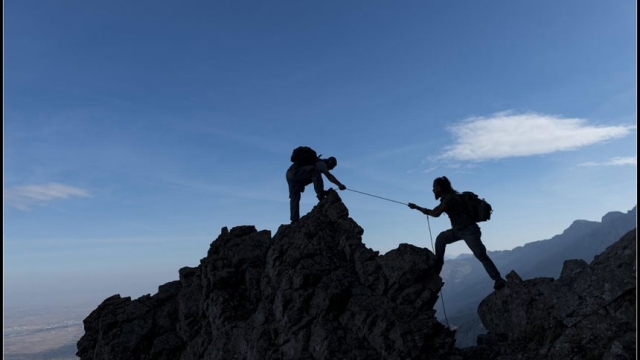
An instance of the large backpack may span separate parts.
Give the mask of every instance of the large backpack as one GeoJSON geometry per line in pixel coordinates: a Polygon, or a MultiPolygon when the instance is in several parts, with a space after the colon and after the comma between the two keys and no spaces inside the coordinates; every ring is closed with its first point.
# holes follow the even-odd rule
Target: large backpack
{"type": "Polygon", "coordinates": [[[491,205],[484,199],[479,197],[474,193],[469,191],[465,191],[461,193],[460,192],[459,196],[467,206],[475,222],[481,222],[489,220],[491,216],[493,210],[491,205]]]}
{"type": "Polygon", "coordinates": [[[292,162],[299,166],[305,166],[314,165],[319,159],[319,155],[314,150],[309,147],[305,146],[299,146],[293,150],[291,157],[292,162]]]}

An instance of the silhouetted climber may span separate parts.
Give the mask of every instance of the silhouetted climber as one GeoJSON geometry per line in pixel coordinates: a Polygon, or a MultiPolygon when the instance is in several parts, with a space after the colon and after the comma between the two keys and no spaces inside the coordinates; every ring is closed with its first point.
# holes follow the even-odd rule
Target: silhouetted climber
{"type": "Polygon", "coordinates": [[[488,274],[494,281],[494,289],[498,290],[504,287],[506,282],[501,276],[493,261],[488,257],[486,249],[481,240],[481,231],[479,227],[473,219],[466,205],[459,196],[458,192],[453,189],[449,180],[444,176],[435,179],[433,183],[433,191],[436,200],[440,199],[440,204],[433,209],[422,208],[412,203],[408,203],[409,208],[418,210],[424,214],[435,217],[439,217],[444,211],[449,217],[451,222],[452,228],[442,232],[436,237],[435,252],[438,270],[440,271],[443,264],[446,245],[453,243],[460,240],[464,240],[475,256],[483,265],[488,274]]]}
{"type": "Polygon", "coordinates": [[[318,200],[322,200],[326,195],[324,188],[324,183],[322,177],[323,173],[328,180],[337,185],[340,190],[344,190],[347,188],[333,175],[329,171],[337,166],[337,161],[335,157],[330,157],[326,159],[322,159],[311,149],[307,147],[299,147],[294,150],[291,159],[293,163],[286,172],[286,177],[289,189],[290,207],[290,219],[292,224],[300,219],[299,208],[299,203],[301,198],[301,194],[304,190],[305,186],[313,183],[318,200]]]}

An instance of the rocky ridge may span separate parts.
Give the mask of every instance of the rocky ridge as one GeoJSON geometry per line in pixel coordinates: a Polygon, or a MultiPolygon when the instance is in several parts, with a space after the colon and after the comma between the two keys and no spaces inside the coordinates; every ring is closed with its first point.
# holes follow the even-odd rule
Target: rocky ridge
{"type": "Polygon", "coordinates": [[[488,333],[479,337],[477,351],[490,350],[481,357],[499,360],[516,359],[526,360],[541,359],[635,359],[636,345],[636,230],[632,230],[598,256],[589,265],[583,260],[566,260],[560,276],[556,281],[552,278],[537,278],[523,281],[518,274],[512,271],[507,275],[508,285],[507,290],[492,293],[481,302],[478,313],[488,333]]]}
{"type": "Polygon", "coordinates": [[[258,231],[252,226],[241,226],[228,230],[224,227],[197,268],[180,268],[180,280],[160,286],[157,294],[133,300],[115,295],[106,300],[85,319],[85,334],[78,343],[78,355],[82,360],[115,359],[261,359],[395,359],[446,358],[454,344],[454,334],[437,321],[433,307],[443,283],[433,268],[435,257],[429,250],[405,244],[383,255],[365,247],[361,240],[363,230],[348,215],[348,210],[334,190],[295,225],[282,225],[272,238],[269,231],[258,231]]]}
{"type": "Polygon", "coordinates": [[[541,278],[523,281],[515,272],[508,273],[508,287],[485,298],[478,310],[488,334],[479,339],[479,346],[462,349],[455,348],[455,333],[437,321],[433,308],[443,283],[434,268],[435,257],[431,251],[406,244],[382,255],[366,247],[361,240],[363,229],[349,217],[348,210],[334,190],[328,196],[295,224],[281,226],[272,238],[270,231],[258,231],[252,226],[224,228],[198,267],[179,269],[179,280],[160,286],[158,293],[133,300],[115,295],[103,301],[84,321],[85,334],[78,343],[78,356],[83,360],[129,359],[185,360],[206,359],[349,359],[356,360],[395,359],[399,360],[442,359],[458,360],[477,359],[624,359],[635,352],[635,229],[613,245],[590,264],[580,261],[567,261],[559,280],[541,278]]]}

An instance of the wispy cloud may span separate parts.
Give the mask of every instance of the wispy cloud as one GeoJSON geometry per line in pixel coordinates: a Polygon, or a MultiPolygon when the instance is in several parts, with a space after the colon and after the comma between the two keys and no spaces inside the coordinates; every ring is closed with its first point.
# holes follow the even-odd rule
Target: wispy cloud
{"type": "Polygon", "coordinates": [[[31,205],[48,202],[59,199],[66,199],[74,197],[90,197],[91,195],[87,190],[75,187],[57,183],[50,183],[46,184],[36,184],[12,187],[4,190],[3,193],[4,204],[21,210],[28,210],[31,205]]]}
{"type": "Polygon", "coordinates": [[[563,151],[572,150],[628,135],[635,126],[596,126],[588,125],[586,120],[577,118],[569,119],[551,115],[546,115],[534,113],[514,114],[510,112],[500,112],[487,117],[473,117],[453,126],[448,129],[454,134],[455,143],[447,149],[440,157],[446,159],[479,161],[503,158],[537,155],[563,151]]]}
{"type": "Polygon", "coordinates": [[[637,166],[637,157],[616,157],[606,161],[600,162],[586,162],[577,165],[579,166],[637,166]]]}

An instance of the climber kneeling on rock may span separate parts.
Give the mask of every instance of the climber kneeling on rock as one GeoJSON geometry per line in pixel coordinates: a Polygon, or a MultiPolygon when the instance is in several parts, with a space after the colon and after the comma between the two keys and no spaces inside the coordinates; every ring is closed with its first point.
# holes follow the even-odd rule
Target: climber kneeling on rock
{"type": "Polygon", "coordinates": [[[433,191],[436,200],[440,199],[440,204],[433,209],[422,208],[412,203],[408,203],[409,208],[417,210],[428,216],[439,217],[444,211],[449,217],[451,222],[452,228],[448,230],[441,232],[436,239],[435,250],[438,272],[441,270],[443,264],[446,245],[453,243],[460,240],[464,240],[475,256],[482,264],[489,275],[494,281],[494,289],[497,290],[503,288],[506,282],[501,276],[493,261],[488,257],[486,249],[481,240],[481,230],[469,213],[467,206],[459,196],[458,192],[453,189],[449,180],[444,176],[435,179],[433,183],[433,191]]]}
{"type": "Polygon", "coordinates": [[[301,194],[304,190],[305,186],[313,183],[318,200],[322,200],[326,195],[322,175],[337,186],[341,190],[345,190],[346,186],[341,183],[330,171],[337,166],[337,160],[334,156],[323,160],[312,148],[301,146],[293,150],[291,161],[294,163],[287,169],[286,176],[289,190],[290,206],[290,219],[292,224],[300,219],[299,208],[299,203],[301,198],[301,194]]]}

